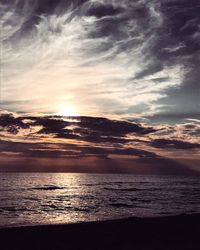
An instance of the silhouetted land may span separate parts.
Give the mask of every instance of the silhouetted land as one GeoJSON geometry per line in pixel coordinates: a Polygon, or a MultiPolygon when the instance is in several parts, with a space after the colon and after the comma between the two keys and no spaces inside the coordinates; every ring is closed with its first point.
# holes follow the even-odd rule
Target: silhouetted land
{"type": "Polygon", "coordinates": [[[93,222],[74,224],[60,225],[38,226],[21,227],[15,228],[0,229],[0,250],[62,250],[66,249],[81,250],[83,249],[88,250],[92,249],[93,250],[128,250],[132,249],[137,250],[188,250],[200,250],[200,214],[195,215],[182,215],[170,217],[154,218],[131,218],[109,221],[93,222]]]}

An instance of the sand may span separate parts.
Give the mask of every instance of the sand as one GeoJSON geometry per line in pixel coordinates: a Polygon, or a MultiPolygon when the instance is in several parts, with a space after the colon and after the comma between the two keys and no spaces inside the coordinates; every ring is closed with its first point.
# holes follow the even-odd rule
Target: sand
{"type": "Polygon", "coordinates": [[[91,222],[74,224],[39,226],[34,226],[11,228],[6,228],[0,229],[0,249],[3,250],[59,250],[70,249],[77,250],[81,249],[90,250],[90,249],[97,250],[128,250],[132,249],[137,250],[188,250],[200,250],[200,214],[194,215],[185,215],[157,218],[131,218],[97,222],[91,222]]]}

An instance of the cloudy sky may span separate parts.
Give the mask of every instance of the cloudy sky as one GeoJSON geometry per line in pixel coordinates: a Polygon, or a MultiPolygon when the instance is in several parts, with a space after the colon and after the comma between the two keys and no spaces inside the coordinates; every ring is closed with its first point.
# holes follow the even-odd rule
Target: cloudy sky
{"type": "Polygon", "coordinates": [[[172,173],[193,173],[200,172],[200,111],[200,0],[109,0],[31,0],[2,0],[0,4],[1,74],[0,99],[1,103],[0,129],[2,170],[29,170],[104,172],[172,173]]]}

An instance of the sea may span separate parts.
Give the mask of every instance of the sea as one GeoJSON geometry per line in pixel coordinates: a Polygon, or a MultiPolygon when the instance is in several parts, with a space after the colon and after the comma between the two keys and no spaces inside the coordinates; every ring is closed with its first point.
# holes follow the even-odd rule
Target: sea
{"type": "Polygon", "coordinates": [[[19,226],[52,224],[75,223],[89,221],[94,221],[123,218],[128,217],[144,217],[167,216],[172,215],[200,213],[200,177],[168,176],[131,175],[123,174],[84,174],[62,173],[0,173],[0,227],[8,227],[19,226]]]}

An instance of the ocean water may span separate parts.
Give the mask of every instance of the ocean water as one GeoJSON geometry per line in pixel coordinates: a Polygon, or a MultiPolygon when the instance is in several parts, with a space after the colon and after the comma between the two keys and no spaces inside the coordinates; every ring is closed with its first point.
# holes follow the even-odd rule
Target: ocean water
{"type": "Polygon", "coordinates": [[[85,174],[51,173],[0,173],[0,227],[18,226],[44,224],[70,223],[74,223],[82,221],[91,221],[113,219],[134,216],[144,217],[173,215],[185,213],[200,213],[200,179],[196,177],[152,176],[129,175],[119,174],[85,174]]]}

